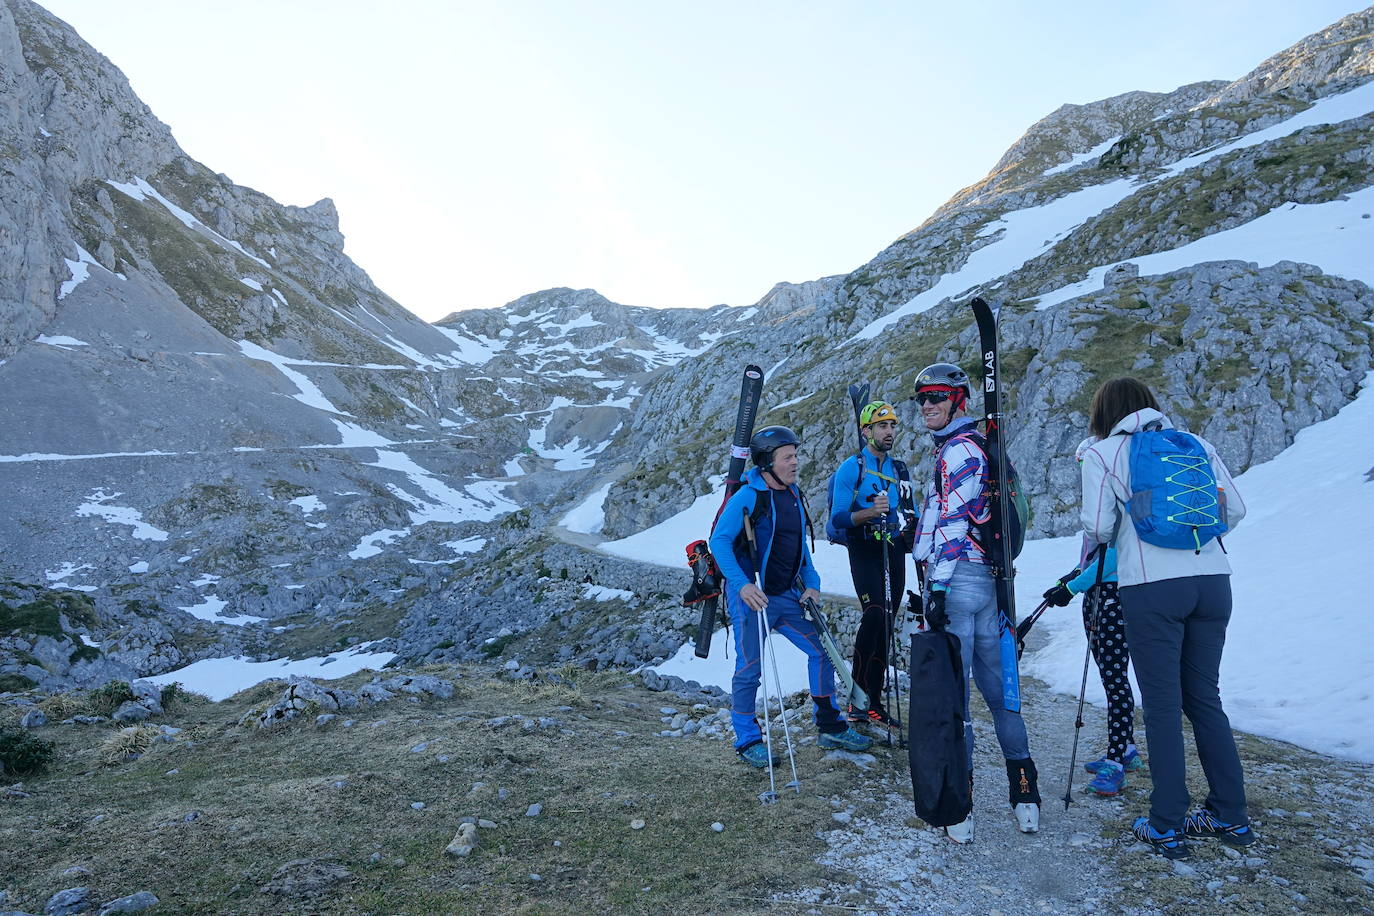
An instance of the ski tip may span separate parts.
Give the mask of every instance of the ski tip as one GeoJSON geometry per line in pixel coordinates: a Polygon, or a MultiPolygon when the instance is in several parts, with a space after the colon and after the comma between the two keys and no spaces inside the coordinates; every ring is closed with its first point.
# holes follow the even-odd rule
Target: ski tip
{"type": "Polygon", "coordinates": [[[745,366],[744,375],[751,379],[761,379],[763,375],[763,370],[757,365],[750,364],[745,366]]]}

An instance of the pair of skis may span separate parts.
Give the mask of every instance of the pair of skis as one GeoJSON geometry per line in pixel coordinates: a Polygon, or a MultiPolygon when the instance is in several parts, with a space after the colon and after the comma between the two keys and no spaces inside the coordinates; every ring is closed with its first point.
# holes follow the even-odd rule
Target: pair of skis
{"type": "MultiPolygon", "coordinates": [[[[722,502],[712,523],[712,532],[729,499],[741,485],[746,461],[750,456],[749,443],[752,436],[763,386],[763,369],[750,363],[744,369],[736,421],[730,449],[730,457],[722,502]]],[[[694,581],[683,601],[684,605],[702,603],[694,654],[701,658],[709,657],[723,583],[703,539],[687,545],[687,564],[693,571],[694,581]]]]}

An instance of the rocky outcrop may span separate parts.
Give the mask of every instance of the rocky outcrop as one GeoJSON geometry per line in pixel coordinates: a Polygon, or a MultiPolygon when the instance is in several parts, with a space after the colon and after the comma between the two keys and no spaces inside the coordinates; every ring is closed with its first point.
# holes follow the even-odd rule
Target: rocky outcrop
{"type": "Polygon", "coordinates": [[[1325,87],[1339,85],[1345,81],[1364,79],[1374,68],[1374,7],[1349,15],[1265,60],[1247,75],[1229,84],[1205,103],[1212,104],[1249,100],[1280,93],[1292,93],[1315,96],[1325,87]]]}

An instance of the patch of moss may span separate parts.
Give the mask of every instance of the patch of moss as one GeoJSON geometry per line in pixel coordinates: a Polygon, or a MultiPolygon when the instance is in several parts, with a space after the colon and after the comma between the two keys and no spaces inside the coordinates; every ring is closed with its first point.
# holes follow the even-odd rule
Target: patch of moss
{"type": "Polygon", "coordinates": [[[12,673],[0,674],[0,693],[11,692],[21,692],[37,686],[37,682],[25,676],[12,673]]]}
{"type": "Polygon", "coordinates": [[[100,659],[101,655],[99,649],[85,644],[81,644],[76,647],[69,656],[68,660],[70,665],[75,665],[83,661],[96,661],[100,659]]]}
{"type": "Polygon", "coordinates": [[[5,632],[47,636],[57,639],[69,638],[61,627],[60,618],[64,613],[70,622],[90,625],[96,623],[96,616],[89,598],[77,593],[46,591],[40,599],[16,606],[0,602],[0,632],[5,632]]]}

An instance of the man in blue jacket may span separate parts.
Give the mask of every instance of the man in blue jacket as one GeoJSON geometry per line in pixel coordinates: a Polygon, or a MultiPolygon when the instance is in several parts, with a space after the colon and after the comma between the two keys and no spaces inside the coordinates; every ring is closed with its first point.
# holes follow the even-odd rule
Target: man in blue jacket
{"type": "Polygon", "coordinates": [[[852,676],[869,698],[869,709],[847,709],[850,721],[864,721],[881,728],[897,728],[899,723],[883,703],[889,657],[888,634],[905,589],[906,544],[899,536],[904,520],[900,511],[911,508],[910,479],[905,465],[890,456],[899,422],[895,409],[885,401],[875,401],[863,407],[858,418],[865,448],[842,463],[832,478],[830,500],[833,513],[828,522],[828,532],[834,532],[833,540],[845,543],[855,592],[862,610],[854,648],[852,676]]]}
{"type": "Polygon", "coordinates": [[[726,595],[736,643],[736,664],[732,684],[732,722],[736,737],[734,746],[743,762],[762,769],[771,762],[755,714],[757,693],[762,677],[762,647],[758,615],[763,613],[768,631],[777,630],[807,655],[809,687],[813,699],[820,747],[864,751],[872,740],[849,727],[834,698],[834,670],[822,647],[814,624],[803,612],[802,601],[819,599],[820,580],[806,540],[806,514],[797,481],[799,469],[798,436],[785,426],[769,426],[755,433],[749,445],[754,467],[745,474],[740,489],[726,502],[710,540],[710,547],[726,584],[726,595]],[[752,550],[745,531],[746,519],[753,528],[754,542],[752,550]]]}

